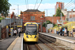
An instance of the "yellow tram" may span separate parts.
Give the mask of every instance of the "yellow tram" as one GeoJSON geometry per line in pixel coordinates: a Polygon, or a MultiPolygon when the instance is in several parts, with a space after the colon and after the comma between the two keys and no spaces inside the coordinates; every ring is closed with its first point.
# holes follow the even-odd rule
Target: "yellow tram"
{"type": "Polygon", "coordinates": [[[35,22],[26,22],[24,25],[24,29],[25,27],[24,31],[25,29],[24,37],[23,37],[25,42],[38,42],[39,35],[38,32],[38,24],[35,22]]]}

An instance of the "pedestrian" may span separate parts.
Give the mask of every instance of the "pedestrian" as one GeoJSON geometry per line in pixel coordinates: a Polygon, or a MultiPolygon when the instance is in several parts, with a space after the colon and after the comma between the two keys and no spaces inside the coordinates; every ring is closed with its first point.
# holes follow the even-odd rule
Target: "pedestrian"
{"type": "Polygon", "coordinates": [[[60,34],[62,37],[62,27],[60,30],[60,34]]]}
{"type": "Polygon", "coordinates": [[[65,28],[62,28],[62,36],[64,36],[64,34],[65,28]]]}
{"type": "Polygon", "coordinates": [[[54,33],[56,34],[56,29],[54,29],[54,33]]]}
{"type": "Polygon", "coordinates": [[[71,35],[73,38],[73,31],[71,29],[71,35]]]}
{"type": "Polygon", "coordinates": [[[19,28],[18,28],[18,33],[20,38],[21,29],[19,28]]]}
{"type": "Polygon", "coordinates": [[[14,34],[16,37],[17,32],[16,28],[15,30],[14,28],[14,34]]]}
{"type": "Polygon", "coordinates": [[[64,32],[64,36],[67,36],[67,29],[65,28],[64,32]]]}

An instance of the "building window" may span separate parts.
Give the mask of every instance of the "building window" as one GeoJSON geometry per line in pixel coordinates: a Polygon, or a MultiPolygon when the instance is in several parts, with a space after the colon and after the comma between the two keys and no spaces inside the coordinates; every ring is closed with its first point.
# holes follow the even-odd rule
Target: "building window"
{"type": "Polygon", "coordinates": [[[31,16],[31,20],[35,20],[35,16],[31,16]]]}
{"type": "Polygon", "coordinates": [[[64,9],[64,4],[61,4],[62,9],[64,9]]]}

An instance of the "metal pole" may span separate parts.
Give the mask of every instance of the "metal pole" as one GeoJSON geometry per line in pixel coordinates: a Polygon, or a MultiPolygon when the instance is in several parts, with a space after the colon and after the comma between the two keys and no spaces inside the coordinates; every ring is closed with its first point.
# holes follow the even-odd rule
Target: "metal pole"
{"type": "Polygon", "coordinates": [[[62,13],[60,13],[61,17],[61,22],[62,20],[62,13]]]}
{"type": "Polygon", "coordinates": [[[18,13],[19,16],[19,5],[17,5],[18,13]]]}
{"type": "Polygon", "coordinates": [[[10,19],[10,29],[11,27],[11,17],[10,19]]]}
{"type": "Polygon", "coordinates": [[[67,21],[69,21],[69,11],[67,11],[67,21]]]}
{"type": "Polygon", "coordinates": [[[42,21],[41,23],[41,33],[42,31],[42,21]]]}
{"type": "Polygon", "coordinates": [[[52,25],[53,23],[53,16],[52,18],[52,25]]]}

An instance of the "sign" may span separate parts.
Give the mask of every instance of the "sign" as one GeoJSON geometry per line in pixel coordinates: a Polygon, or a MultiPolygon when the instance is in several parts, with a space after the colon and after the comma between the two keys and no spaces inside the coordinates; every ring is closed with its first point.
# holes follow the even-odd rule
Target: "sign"
{"type": "Polygon", "coordinates": [[[34,25],[27,25],[30,26],[36,26],[34,25]]]}
{"type": "Polygon", "coordinates": [[[54,27],[53,26],[53,24],[47,24],[47,29],[54,27]]]}
{"type": "Polygon", "coordinates": [[[5,27],[8,28],[8,26],[5,27]]]}
{"type": "Polygon", "coordinates": [[[22,27],[22,25],[17,25],[17,27],[22,27]]]}

